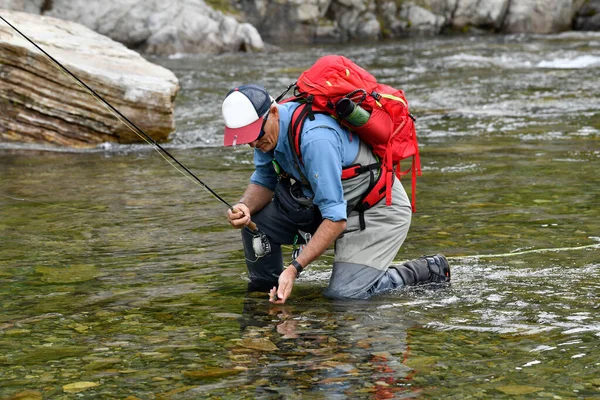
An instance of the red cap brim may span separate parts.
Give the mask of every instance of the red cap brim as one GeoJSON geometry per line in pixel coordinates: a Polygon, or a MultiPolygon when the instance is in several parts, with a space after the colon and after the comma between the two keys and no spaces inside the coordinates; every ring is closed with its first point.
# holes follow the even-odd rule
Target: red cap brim
{"type": "Polygon", "coordinates": [[[262,117],[256,121],[248,125],[238,128],[231,128],[225,127],[224,142],[224,146],[231,146],[250,143],[257,139],[260,133],[263,121],[262,117]]]}

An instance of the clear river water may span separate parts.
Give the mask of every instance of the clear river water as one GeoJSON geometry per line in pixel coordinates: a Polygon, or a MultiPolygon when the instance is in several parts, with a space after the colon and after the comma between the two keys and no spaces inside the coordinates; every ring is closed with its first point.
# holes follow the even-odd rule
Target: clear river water
{"type": "Polygon", "coordinates": [[[288,48],[275,53],[151,58],[176,73],[182,87],[176,101],[177,130],[165,147],[220,195],[233,203],[239,198],[252,171],[252,153],[247,146],[222,149],[220,102],[231,86],[256,81],[278,94],[320,56],[335,52],[350,57],[384,82],[404,89],[416,118],[424,174],[418,181],[417,209],[409,236],[396,258],[398,262],[437,252],[447,255],[452,267],[452,284],[447,287],[420,287],[389,293],[367,301],[333,301],[321,296],[331,271],[331,250],[303,274],[285,306],[270,305],[265,294],[246,293],[247,275],[239,235],[225,222],[226,207],[174,169],[149,146],[105,144],[89,150],[55,150],[42,146],[0,144],[0,398],[194,399],[199,398],[238,399],[541,398],[600,398],[600,33],[568,33],[549,36],[462,36],[380,43],[288,48]]]}

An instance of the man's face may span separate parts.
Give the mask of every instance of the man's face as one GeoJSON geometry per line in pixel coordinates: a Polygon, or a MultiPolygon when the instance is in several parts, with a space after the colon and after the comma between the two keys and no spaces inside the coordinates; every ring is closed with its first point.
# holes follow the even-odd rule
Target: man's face
{"type": "Polygon", "coordinates": [[[259,149],[261,151],[266,153],[274,149],[277,143],[278,138],[279,134],[279,120],[278,109],[276,105],[272,105],[268,114],[266,118],[263,130],[264,130],[264,135],[254,141],[249,143],[250,147],[259,149]]]}

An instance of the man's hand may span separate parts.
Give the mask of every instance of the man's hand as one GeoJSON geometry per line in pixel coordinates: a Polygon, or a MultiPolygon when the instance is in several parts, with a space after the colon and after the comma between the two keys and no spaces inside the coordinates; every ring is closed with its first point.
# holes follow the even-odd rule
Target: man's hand
{"type": "Polygon", "coordinates": [[[233,208],[233,210],[229,209],[228,212],[228,219],[230,224],[236,229],[240,229],[246,226],[250,221],[250,210],[246,205],[242,203],[237,203],[233,208]]]}
{"type": "Polygon", "coordinates": [[[278,288],[274,287],[271,290],[269,294],[270,298],[269,299],[270,302],[276,304],[284,304],[291,294],[292,290],[296,277],[297,273],[296,269],[292,264],[280,274],[278,282],[278,288]]]}

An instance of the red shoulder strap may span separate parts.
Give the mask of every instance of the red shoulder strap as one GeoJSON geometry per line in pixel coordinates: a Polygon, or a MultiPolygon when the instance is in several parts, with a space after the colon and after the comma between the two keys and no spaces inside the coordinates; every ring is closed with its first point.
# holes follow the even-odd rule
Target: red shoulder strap
{"type": "Polygon", "coordinates": [[[301,133],[304,126],[305,119],[310,113],[311,107],[310,103],[303,103],[298,106],[293,112],[288,128],[288,139],[292,148],[292,151],[295,157],[297,163],[296,168],[298,165],[303,163],[300,145],[301,143],[301,133]]]}
{"type": "Polygon", "coordinates": [[[299,165],[303,164],[300,143],[301,145],[301,133],[303,129],[305,121],[307,117],[314,119],[314,116],[312,112],[312,103],[310,101],[301,104],[293,111],[288,128],[288,138],[294,158],[294,166],[299,173],[303,184],[310,185],[307,179],[303,174],[299,165]]]}

